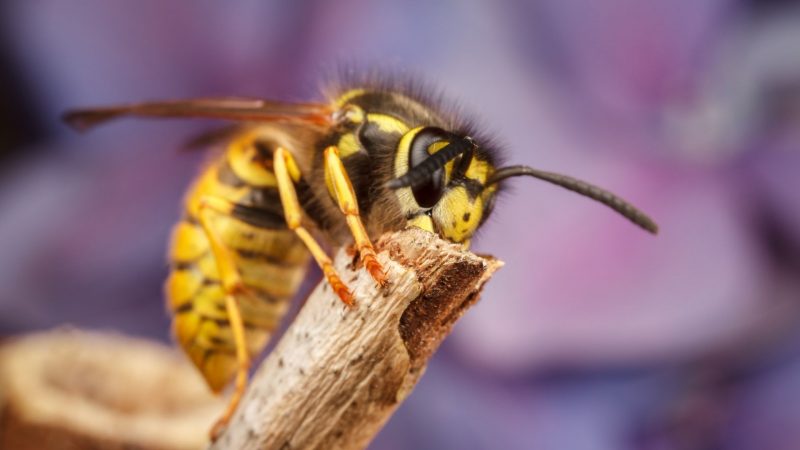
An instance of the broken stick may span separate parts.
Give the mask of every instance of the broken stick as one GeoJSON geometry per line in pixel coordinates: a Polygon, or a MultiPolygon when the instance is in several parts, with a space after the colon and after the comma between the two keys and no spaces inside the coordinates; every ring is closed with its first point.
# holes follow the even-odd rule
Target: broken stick
{"type": "Polygon", "coordinates": [[[335,266],[354,293],[357,303],[353,308],[344,307],[326,283],[321,283],[312,294],[275,349],[258,369],[242,402],[228,428],[210,448],[214,450],[233,449],[335,449],[352,450],[365,448],[417,383],[429,359],[461,315],[476,301],[484,284],[503,263],[491,258],[477,256],[422,230],[411,229],[383,236],[377,244],[380,260],[387,272],[390,285],[381,290],[364,270],[352,270],[352,258],[340,251],[335,266]]]}

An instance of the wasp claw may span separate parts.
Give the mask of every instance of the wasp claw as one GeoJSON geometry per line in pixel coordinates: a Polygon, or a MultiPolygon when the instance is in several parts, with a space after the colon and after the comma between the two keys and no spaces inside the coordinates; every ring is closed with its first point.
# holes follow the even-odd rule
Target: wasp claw
{"type": "Polygon", "coordinates": [[[323,268],[323,272],[328,282],[333,290],[343,303],[351,307],[355,305],[355,301],[352,294],[349,289],[339,277],[334,268],[330,265],[325,265],[323,268]]]}
{"type": "Polygon", "coordinates": [[[366,248],[361,250],[361,258],[365,267],[375,281],[382,287],[386,286],[387,282],[387,278],[384,270],[381,264],[378,260],[374,252],[371,248],[366,248]]]}

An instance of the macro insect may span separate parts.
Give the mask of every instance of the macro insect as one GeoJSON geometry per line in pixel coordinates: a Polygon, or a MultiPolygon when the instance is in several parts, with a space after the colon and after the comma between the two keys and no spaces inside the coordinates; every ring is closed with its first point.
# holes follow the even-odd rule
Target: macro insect
{"type": "Polygon", "coordinates": [[[380,286],[387,280],[370,242],[382,233],[414,226],[436,234],[444,239],[468,247],[472,236],[491,213],[499,188],[510,177],[529,176],[553,183],[602,203],[649,232],[657,233],[657,226],[648,216],[612,193],[571,177],[522,166],[498,167],[497,149],[458,115],[407,84],[385,81],[360,81],[335,89],[319,103],[290,103],[257,99],[217,98],[151,102],[68,111],[64,121],[81,131],[120,117],[209,118],[235,122],[233,127],[214,135],[223,142],[223,149],[203,168],[186,195],[182,216],[174,227],[169,255],[171,271],[164,287],[176,339],[214,392],[219,392],[235,378],[235,389],[225,412],[212,430],[212,438],[219,433],[233,414],[246,387],[250,358],[263,350],[304,278],[310,257],[316,261],[334,292],[348,306],[357,301],[335,270],[318,237],[334,248],[352,245],[363,266],[380,286]]]}

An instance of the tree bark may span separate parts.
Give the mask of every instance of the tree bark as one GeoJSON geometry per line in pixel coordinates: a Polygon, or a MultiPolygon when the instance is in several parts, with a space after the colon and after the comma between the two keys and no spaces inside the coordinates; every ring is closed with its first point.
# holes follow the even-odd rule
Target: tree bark
{"type": "Polygon", "coordinates": [[[503,263],[489,257],[479,257],[422,230],[410,229],[384,236],[376,245],[380,260],[387,272],[389,285],[381,290],[364,270],[354,270],[352,257],[341,251],[335,261],[337,269],[354,294],[357,304],[352,309],[343,305],[324,281],[314,291],[275,349],[258,369],[244,398],[229,426],[210,449],[364,449],[413,388],[424,371],[428,360],[466,309],[476,302],[483,285],[503,263]]]}

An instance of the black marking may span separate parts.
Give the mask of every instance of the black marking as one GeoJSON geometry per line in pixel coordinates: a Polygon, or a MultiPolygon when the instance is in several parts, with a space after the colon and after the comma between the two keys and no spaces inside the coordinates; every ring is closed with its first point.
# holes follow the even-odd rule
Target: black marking
{"type": "MultiPolygon", "coordinates": [[[[325,206],[315,195],[313,191],[307,182],[301,178],[299,182],[295,184],[298,200],[302,208],[308,217],[321,229],[327,229],[331,225],[326,218],[328,209],[325,206]]],[[[318,154],[321,162],[323,153],[320,149],[318,154]]]]}
{"type": "Polygon", "coordinates": [[[277,266],[281,268],[291,268],[296,266],[288,263],[287,261],[277,256],[262,252],[262,251],[251,249],[243,249],[237,248],[235,251],[237,255],[243,259],[246,259],[252,261],[264,262],[274,266],[277,266]]]}
{"type": "Polygon", "coordinates": [[[462,217],[462,219],[464,222],[468,222],[470,220],[471,214],[470,212],[465,212],[462,217]]]}
{"type": "Polygon", "coordinates": [[[173,271],[193,271],[196,267],[196,263],[193,261],[181,261],[173,260],[171,263],[173,271]]]}
{"type": "Polygon", "coordinates": [[[187,302],[182,304],[178,306],[175,310],[175,314],[178,314],[176,315],[187,313],[193,311],[193,303],[190,301],[187,302]]]}
{"type": "Polygon", "coordinates": [[[476,145],[470,137],[465,137],[464,139],[473,144],[460,156],[454,161],[453,168],[451,175],[451,179],[464,178],[466,177],[466,173],[472,162],[475,153],[476,145]]]}
{"type": "Polygon", "coordinates": [[[255,141],[254,146],[258,153],[260,159],[272,161],[275,149],[279,146],[275,141],[262,138],[255,141]]]}
{"type": "Polygon", "coordinates": [[[286,298],[274,296],[266,292],[262,289],[255,287],[250,287],[257,295],[254,297],[258,300],[269,305],[276,305],[287,301],[292,297],[286,297],[286,298]]]}
{"type": "Polygon", "coordinates": [[[416,123],[430,122],[433,111],[412,97],[382,90],[367,90],[367,91],[348,100],[347,104],[352,104],[360,107],[367,113],[377,113],[395,116],[406,124],[416,123]]]}
{"type": "MultiPolygon", "coordinates": [[[[368,121],[361,125],[355,133],[361,146],[367,153],[372,154],[379,148],[396,148],[397,144],[402,137],[402,134],[398,132],[387,132],[381,129],[377,123],[368,121]]],[[[384,114],[401,122],[403,121],[393,115],[384,114]]]]}
{"type": "Polygon", "coordinates": [[[200,227],[201,225],[198,219],[187,209],[182,216],[181,219],[183,221],[190,225],[200,227]]]}
{"type": "Polygon", "coordinates": [[[405,218],[407,222],[408,221],[411,221],[416,218],[423,215],[431,215],[431,210],[418,210],[418,211],[406,214],[405,218]]]}
{"type": "MultiPolygon", "coordinates": [[[[206,288],[221,285],[221,280],[209,277],[205,274],[201,272],[196,262],[174,261],[172,263],[173,271],[189,271],[198,272],[203,278],[201,284],[202,288],[206,288]]],[[[248,291],[253,294],[251,297],[268,304],[273,305],[290,299],[291,296],[285,298],[272,295],[261,287],[250,284],[245,279],[245,285],[248,291]]],[[[306,263],[292,265],[277,259],[273,260],[266,255],[262,254],[265,262],[277,261],[271,264],[287,269],[302,270],[306,263]]],[[[190,298],[196,298],[199,294],[196,292],[190,298]]],[[[224,305],[220,310],[224,311],[224,305]]],[[[247,253],[247,250],[240,251],[247,253]]],[[[239,253],[240,249],[235,251],[239,253]]]]}
{"type": "MultiPolygon", "coordinates": [[[[222,319],[205,316],[201,314],[200,317],[204,320],[209,321],[214,323],[221,328],[231,328],[230,319],[222,319]]],[[[246,330],[258,330],[265,329],[261,327],[249,322],[243,321],[243,325],[246,330]]]]}
{"type": "Polygon", "coordinates": [[[213,347],[211,348],[204,348],[204,353],[202,358],[202,362],[201,366],[204,366],[208,358],[213,354],[223,354],[231,356],[235,356],[235,347],[213,347]]]}
{"type": "Polygon", "coordinates": [[[220,285],[220,281],[219,279],[215,279],[209,278],[204,276],[202,284],[203,287],[207,287],[220,285]]]}
{"type": "MultiPolygon", "coordinates": [[[[207,274],[203,273],[199,266],[199,262],[202,258],[201,256],[195,260],[189,261],[179,261],[175,260],[171,261],[171,267],[173,272],[177,272],[182,271],[190,272],[198,274],[203,278],[202,285],[212,284],[218,284],[220,280],[216,279],[210,278],[207,274]]],[[[204,256],[208,254],[206,251],[203,255],[204,256]]]]}
{"type": "Polygon", "coordinates": [[[217,347],[221,347],[225,348],[230,347],[233,343],[230,342],[220,337],[216,336],[211,336],[209,339],[211,343],[217,347]]]}
{"type": "MultiPolygon", "coordinates": [[[[269,209],[237,203],[231,212],[233,217],[245,223],[259,228],[268,229],[287,229],[286,221],[282,213],[269,209]]],[[[258,190],[253,190],[253,192],[264,192],[263,188],[258,190]]]]}
{"type": "Polygon", "coordinates": [[[277,187],[260,187],[256,188],[251,188],[239,201],[241,204],[277,212],[282,211],[280,197],[277,187]]]}
{"type": "Polygon", "coordinates": [[[486,221],[489,217],[493,211],[494,207],[496,203],[496,195],[492,195],[484,205],[482,215],[479,222],[478,227],[482,226],[486,221]]]}
{"type": "Polygon", "coordinates": [[[203,369],[209,357],[210,357],[213,352],[214,354],[214,350],[206,348],[203,348],[203,352],[199,366],[203,369]]]}
{"type": "Polygon", "coordinates": [[[478,181],[471,178],[462,178],[453,180],[451,184],[464,186],[466,190],[468,196],[473,202],[481,194],[485,186],[478,181]]]}

